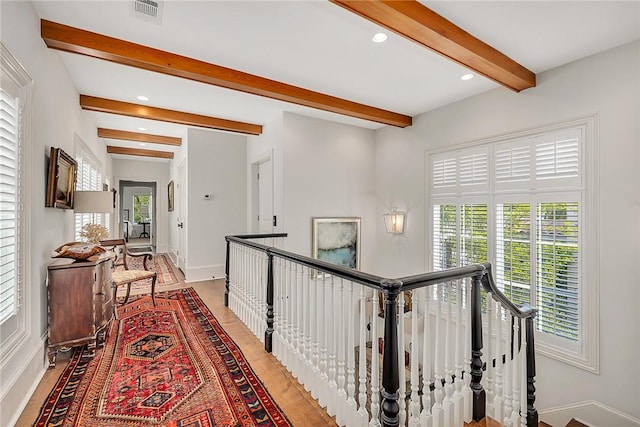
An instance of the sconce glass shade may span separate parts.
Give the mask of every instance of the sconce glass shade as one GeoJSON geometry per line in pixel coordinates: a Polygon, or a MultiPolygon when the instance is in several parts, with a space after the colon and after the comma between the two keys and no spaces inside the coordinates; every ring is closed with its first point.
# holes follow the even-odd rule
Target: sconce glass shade
{"type": "Polygon", "coordinates": [[[389,212],[383,215],[386,229],[387,233],[400,234],[404,233],[405,212],[397,211],[398,210],[394,207],[391,212],[389,212]]]}
{"type": "Polygon", "coordinates": [[[74,213],[113,213],[113,193],[109,191],[76,191],[74,197],[74,208],[73,206],[74,213]]]}

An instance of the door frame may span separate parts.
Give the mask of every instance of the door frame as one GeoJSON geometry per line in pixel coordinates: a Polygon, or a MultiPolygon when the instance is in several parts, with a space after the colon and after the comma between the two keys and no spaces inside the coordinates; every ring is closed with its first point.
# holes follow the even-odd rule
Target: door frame
{"type": "MultiPolygon", "coordinates": [[[[157,182],[153,181],[145,181],[119,180],[119,205],[120,231],[124,238],[124,220],[123,216],[124,208],[124,188],[143,187],[151,189],[152,199],[152,216],[153,220],[149,231],[151,235],[150,240],[151,246],[155,248],[156,246],[157,232],[157,224],[158,220],[157,215],[157,182]]],[[[134,212],[130,212],[130,222],[134,212]]]]}

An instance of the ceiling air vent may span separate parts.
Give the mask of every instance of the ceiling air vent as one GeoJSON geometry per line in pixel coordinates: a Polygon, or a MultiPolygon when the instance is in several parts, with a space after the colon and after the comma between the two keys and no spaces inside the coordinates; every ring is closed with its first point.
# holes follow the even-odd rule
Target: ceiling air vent
{"type": "Polygon", "coordinates": [[[162,16],[163,2],[161,1],[145,0],[134,0],[133,5],[132,13],[135,18],[141,19],[148,22],[152,22],[157,24],[161,23],[162,16]]]}

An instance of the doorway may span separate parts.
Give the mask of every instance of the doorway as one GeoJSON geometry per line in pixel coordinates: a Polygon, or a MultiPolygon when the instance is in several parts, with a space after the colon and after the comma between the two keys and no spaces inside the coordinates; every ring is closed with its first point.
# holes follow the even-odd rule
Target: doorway
{"type": "Polygon", "coordinates": [[[120,181],[120,216],[121,220],[120,227],[121,236],[124,237],[129,247],[149,247],[154,251],[156,246],[156,182],[124,181],[120,181]]]}
{"type": "Polygon", "coordinates": [[[275,225],[275,221],[273,211],[273,162],[271,158],[268,158],[252,165],[252,230],[256,233],[272,233],[275,225]]]}

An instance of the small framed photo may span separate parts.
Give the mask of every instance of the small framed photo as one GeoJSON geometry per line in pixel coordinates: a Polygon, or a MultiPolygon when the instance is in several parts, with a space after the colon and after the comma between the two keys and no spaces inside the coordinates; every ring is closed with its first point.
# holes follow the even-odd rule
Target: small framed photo
{"type": "Polygon", "coordinates": [[[170,181],[168,185],[168,211],[173,211],[174,209],[174,181],[170,181]]]}
{"type": "Polygon", "coordinates": [[[331,218],[313,217],[312,222],[312,257],[321,260],[345,267],[356,269],[360,268],[360,217],[337,217],[331,218]]]}
{"type": "Polygon", "coordinates": [[[64,209],[72,209],[74,206],[74,197],[77,169],[77,163],[73,158],[61,149],[52,147],[49,163],[47,190],[45,206],[64,209]]]}

